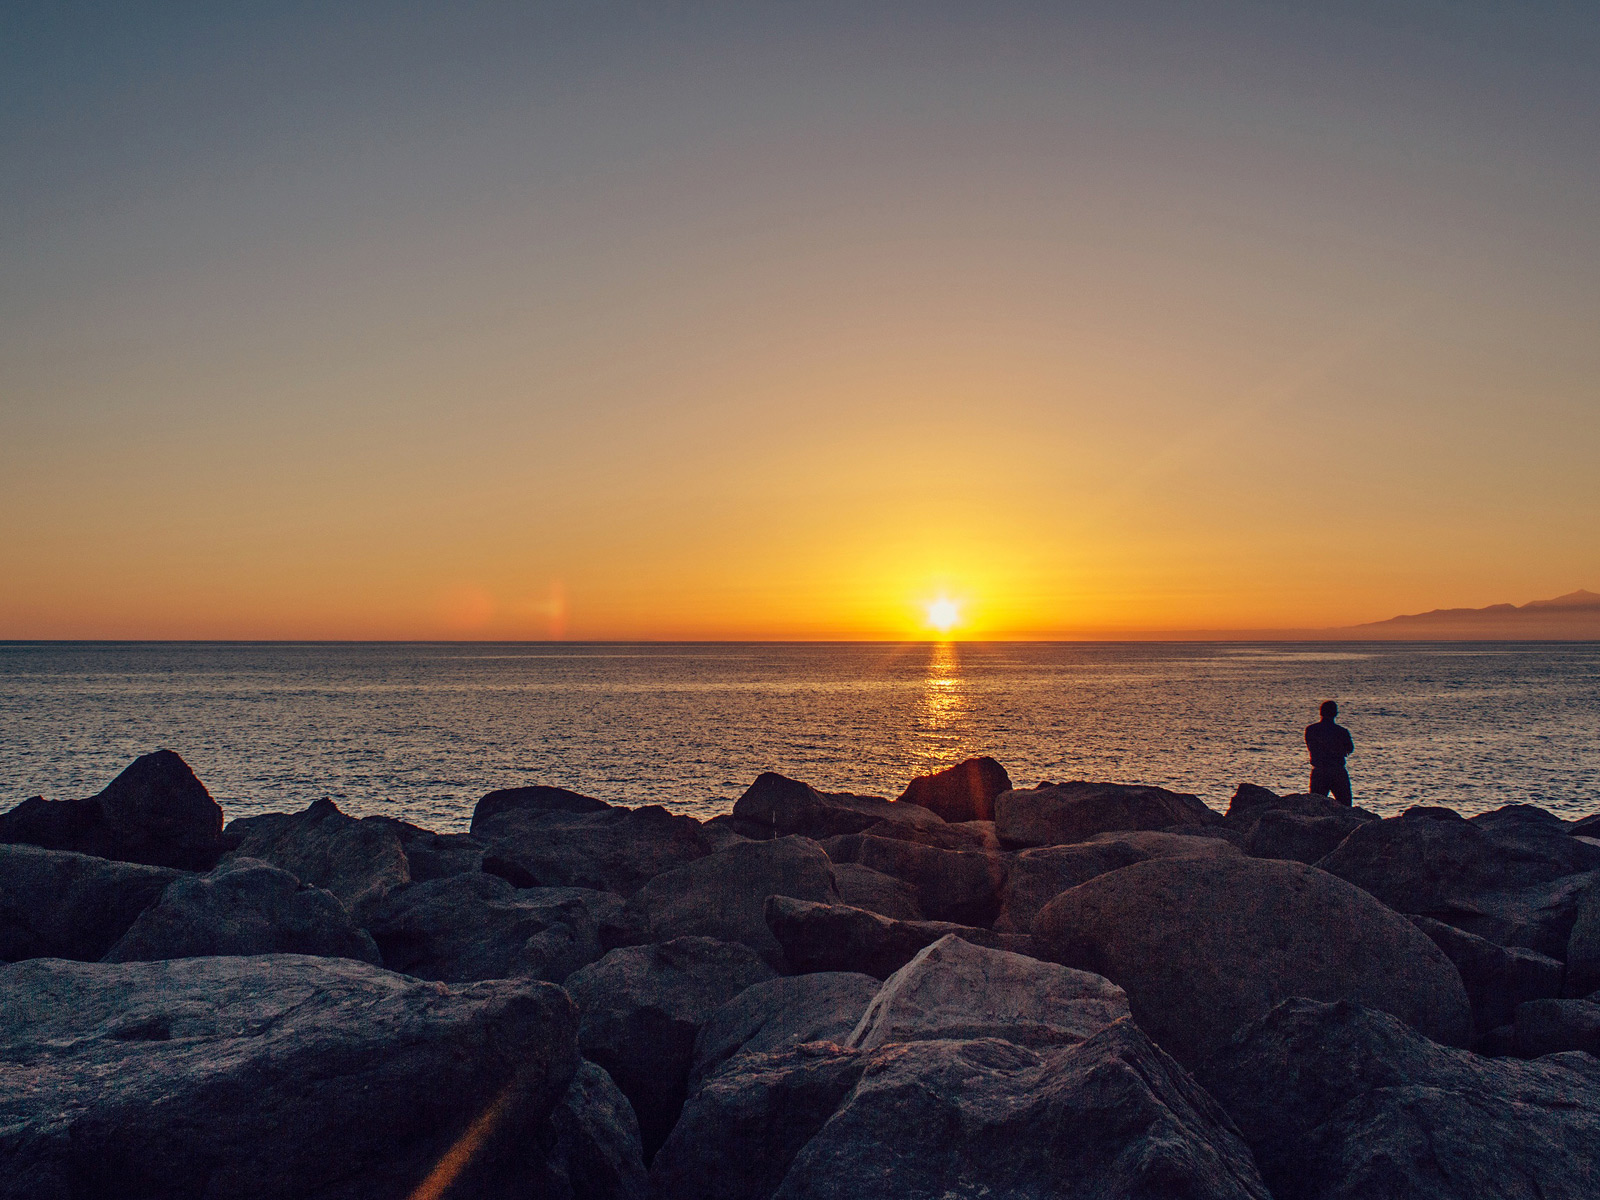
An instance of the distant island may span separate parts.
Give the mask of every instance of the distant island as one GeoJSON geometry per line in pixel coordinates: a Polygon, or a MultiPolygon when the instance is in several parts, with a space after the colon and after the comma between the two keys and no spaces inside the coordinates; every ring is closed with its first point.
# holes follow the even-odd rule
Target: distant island
{"type": "Polygon", "coordinates": [[[1479,608],[1440,609],[1327,631],[1340,638],[1415,640],[1600,640],[1600,594],[1581,589],[1552,599],[1533,601],[1519,606],[1505,603],[1479,608]]]}

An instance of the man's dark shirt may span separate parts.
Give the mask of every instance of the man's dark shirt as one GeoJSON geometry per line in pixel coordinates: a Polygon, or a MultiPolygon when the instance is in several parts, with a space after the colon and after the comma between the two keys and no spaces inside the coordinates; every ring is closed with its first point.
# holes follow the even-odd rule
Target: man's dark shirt
{"type": "Polygon", "coordinates": [[[1325,720],[1306,726],[1305,739],[1313,768],[1325,770],[1344,770],[1344,758],[1353,751],[1353,741],[1348,730],[1334,722],[1325,720]]]}

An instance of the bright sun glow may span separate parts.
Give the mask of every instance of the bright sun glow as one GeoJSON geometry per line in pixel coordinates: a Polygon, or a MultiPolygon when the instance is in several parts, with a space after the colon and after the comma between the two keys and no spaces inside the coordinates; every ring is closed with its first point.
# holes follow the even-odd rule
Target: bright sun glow
{"type": "Polygon", "coordinates": [[[926,614],[927,624],[941,634],[947,634],[960,622],[960,610],[958,604],[946,597],[941,597],[928,604],[926,614]]]}

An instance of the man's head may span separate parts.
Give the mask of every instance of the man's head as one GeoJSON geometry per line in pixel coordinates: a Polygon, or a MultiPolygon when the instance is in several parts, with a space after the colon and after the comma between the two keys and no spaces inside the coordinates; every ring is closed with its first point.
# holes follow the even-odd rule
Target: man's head
{"type": "Polygon", "coordinates": [[[1326,700],[1320,704],[1320,715],[1322,720],[1327,721],[1334,721],[1338,714],[1338,706],[1336,702],[1332,700],[1326,700]]]}

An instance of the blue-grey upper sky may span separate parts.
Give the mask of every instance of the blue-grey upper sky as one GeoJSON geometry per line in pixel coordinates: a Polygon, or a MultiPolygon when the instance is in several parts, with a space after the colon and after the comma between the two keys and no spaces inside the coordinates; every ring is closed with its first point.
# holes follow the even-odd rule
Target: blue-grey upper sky
{"type": "Polygon", "coordinates": [[[22,4],[0,16],[0,463],[12,497],[0,518],[0,635],[814,634],[895,631],[927,596],[956,594],[988,632],[1345,622],[1436,604],[1522,600],[1599,582],[1592,456],[1600,430],[1600,8],[1593,4],[22,4]]]}

